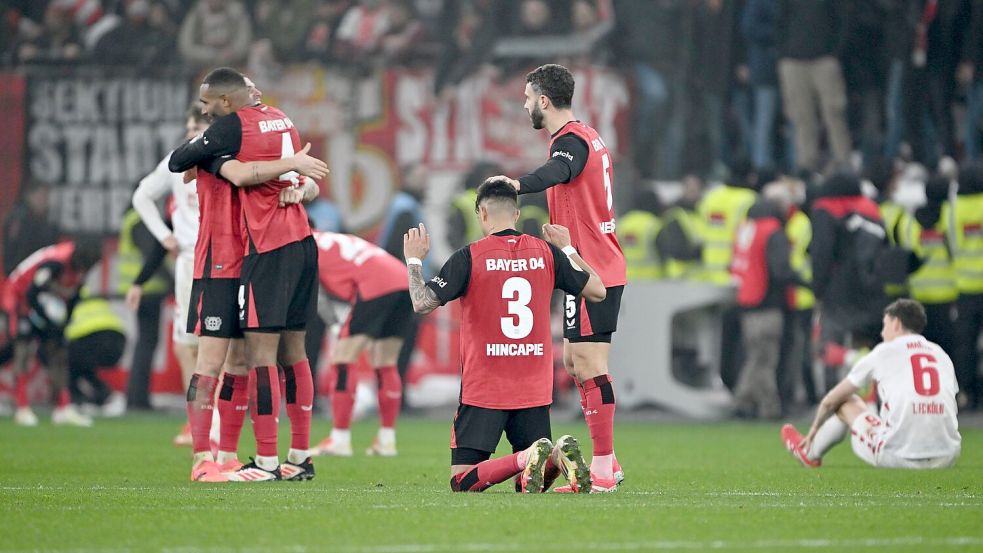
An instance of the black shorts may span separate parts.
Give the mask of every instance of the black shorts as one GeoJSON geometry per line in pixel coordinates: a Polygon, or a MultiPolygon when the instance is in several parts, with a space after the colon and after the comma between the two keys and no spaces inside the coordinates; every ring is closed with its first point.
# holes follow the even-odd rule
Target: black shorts
{"type": "Polygon", "coordinates": [[[387,294],[367,301],[357,300],[350,311],[347,321],[341,331],[340,337],[360,335],[366,335],[374,339],[397,337],[402,337],[413,318],[414,311],[408,291],[404,290],[387,294]]]}
{"type": "Polygon", "coordinates": [[[194,280],[188,312],[187,333],[205,337],[228,338],[239,338],[243,336],[239,323],[237,308],[237,295],[239,280],[234,278],[205,278],[194,280]]]}
{"type": "Polygon", "coordinates": [[[497,448],[503,430],[514,453],[527,448],[535,441],[542,438],[551,438],[550,405],[514,410],[498,410],[460,404],[453,423],[451,438],[451,465],[473,465],[488,459],[497,448]]]}
{"type": "Polygon", "coordinates": [[[606,297],[602,302],[592,303],[581,297],[566,295],[564,309],[564,337],[571,342],[611,342],[612,335],[617,329],[617,323],[624,286],[606,287],[606,297]]]}
{"type": "Polygon", "coordinates": [[[271,332],[304,330],[308,321],[315,316],[317,304],[318,270],[317,250],[313,237],[308,237],[303,240],[291,243],[269,252],[247,255],[243,260],[238,298],[240,326],[246,331],[271,332]]]}

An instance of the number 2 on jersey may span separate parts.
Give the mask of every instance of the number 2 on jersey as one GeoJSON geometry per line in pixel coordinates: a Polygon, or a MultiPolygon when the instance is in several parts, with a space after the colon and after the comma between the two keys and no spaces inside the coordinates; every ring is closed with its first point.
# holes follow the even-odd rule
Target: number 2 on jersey
{"type": "Polygon", "coordinates": [[[910,359],[915,390],[919,395],[926,396],[934,396],[940,391],[939,374],[935,364],[937,359],[933,356],[928,354],[913,354],[910,359]]]}
{"type": "Polygon", "coordinates": [[[526,337],[531,333],[533,326],[533,314],[528,305],[532,298],[531,284],[523,277],[511,277],[502,285],[502,298],[508,300],[508,312],[511,316],[501,317],[501,329],[504,335],[511,339],[521,339],[526,337]]]}

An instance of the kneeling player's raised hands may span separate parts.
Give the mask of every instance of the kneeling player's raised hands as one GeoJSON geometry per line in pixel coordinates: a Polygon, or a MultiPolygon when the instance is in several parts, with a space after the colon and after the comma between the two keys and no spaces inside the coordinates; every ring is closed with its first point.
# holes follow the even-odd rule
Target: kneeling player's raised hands
{"type": "Polygon", "coordinates": [[[417,228],[411,228],[404,235],[404,259],[418,258],[422,260],[428,254],[430,247],[430,238],[424,224],[421,222],[417,228]]]}

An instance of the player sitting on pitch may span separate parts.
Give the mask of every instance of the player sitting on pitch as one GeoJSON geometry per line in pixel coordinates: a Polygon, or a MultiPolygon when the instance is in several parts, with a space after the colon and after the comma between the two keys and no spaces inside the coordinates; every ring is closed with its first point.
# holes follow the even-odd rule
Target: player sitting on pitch
{"type": "Polygon", "coordinates": [[[928,322],[923,306],[914,300],[899,299],[885,308],[881,335],[884,341],[856,363],[848,375],[823,398],[808,434],[803,438],[790,423],[781,429],[782,441],[791,454],[807,467],[819,467],[826,452],[843,439],[850,429],[852,450],[865,462],[876,467],[899,468],[943,468],[952,466],[959,457],[961,437],[958,431],[956,396],[958,389],[952,363],[945,351],[919,334],[928,322]],[[868,412],[866,403],[855,392],[875,380],[881,406],[879,415],[868,412]]]}

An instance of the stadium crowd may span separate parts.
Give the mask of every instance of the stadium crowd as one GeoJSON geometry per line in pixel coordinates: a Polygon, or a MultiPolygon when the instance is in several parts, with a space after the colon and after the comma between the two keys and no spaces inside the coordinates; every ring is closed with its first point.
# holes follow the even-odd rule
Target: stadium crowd
{"type": "MultiPolygon", "coordinates": [[[[190,74],[221,65],[239,66],[259,81],[273,79],[283,65],[318,61],[358,75],[393,66],[434,66],[433,95],[441,98],[472,74],[506,75],[546,62],[607,64],[628,78],[632,94],[630,158],[618,164],[621,216],[617,227],[629,266],[629,280],[688,279],[712,285],[738,286],[738,306],[724,313],[722,379],[735,392],[740,416],[771,418],[819,400],[863,350],[875,344],[882,311],[892,298],[909,296],[925,304],[930,320],[924,335],[953,355],[961,390],[961,409],[983,407],[977,343],[983,323],[983,212],[983,0],[465,0],[54,0],[12,1],[6,9],[0,41],[0,63],[11,68],[85,62],[111,66],[173,66],[190,74]],[[786,238],[750,265],[765,267],[764,274],[749,269],[741,238],[742,222],[775,220],[786,238]],[[816,375],[815,358],[826,370],[816,375]]],[[[48,184],[32,183],[4,222],[4,268],[6,275],[34,251],[56,242],[60,231],[45,213],[48,184]]],[[[423,167],[413,167],[388,214],[377,243],[400,258],[402,230],[422,221],[421,199],[427,192],[423,167]]],[[[450,238],[475,239],[473,190],[463,190],[448,210],[450,238]]],[[[338,231],[345,218],[322,198],[308,208],[314,223],[338,231]]],[[[141,321],[159,319],[162,288],[140,302],[141,321]]],[[[146,389],[134,378],[127,398],[131,408],[148,407],[146,389]]],[[[133,219],[131,247],[148,252],[154,243],[133,219]]],[[[501,169],[479,164],[465,180],[472,188],[501,169]]],[[[522,207],[530,229],[536,229],[546,211],[535,205],[522,207]]],[[[399,361],[404,370],[413,342],[411,329],[399,361]]],[[[96,389],[99,403],[109,401],[109,391],[96,389]]],[[[149,377],[149,358],[137,373],[149,377]]]]}

